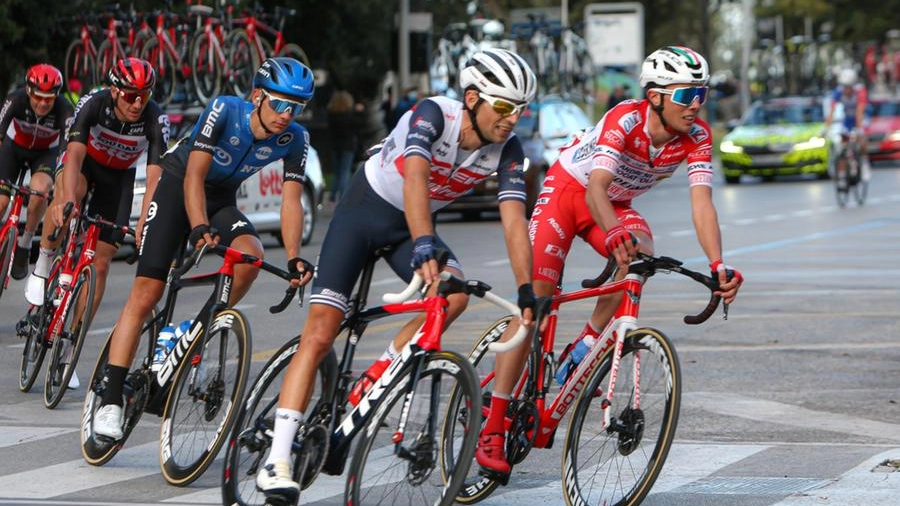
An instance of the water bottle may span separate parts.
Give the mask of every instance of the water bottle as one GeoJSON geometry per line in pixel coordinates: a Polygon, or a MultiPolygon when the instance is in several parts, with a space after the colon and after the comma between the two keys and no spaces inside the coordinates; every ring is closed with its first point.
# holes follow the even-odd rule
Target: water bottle
{"type": "Polygon", "coordinates": [[[170,324],[162,328],[157,339],[155,351],[151,365],[151,371],[158,372],[161,368],[167,357],[169,352],[173,349],[175,344],[177,341],[176,332],[176,328],[170,324]]]}
{"type": "Polygon", "coordinates": [[[597,338],[593,336],[587,335],[579,341],[576,344],[571,350],[567,357],[562,362],[557,369],[556,378],[557,382],[562,385],[568,378],[570,374],[585,357],[596,342],[597,338]]]}
{"type": "Polygon", "coordinates": [[[175,329],[175,340],[176,342],[181,339],[181,338],[190,328],[194,321],[195,320],[189,319],[190,320],[185,320],[180,323],[175,329]]]}

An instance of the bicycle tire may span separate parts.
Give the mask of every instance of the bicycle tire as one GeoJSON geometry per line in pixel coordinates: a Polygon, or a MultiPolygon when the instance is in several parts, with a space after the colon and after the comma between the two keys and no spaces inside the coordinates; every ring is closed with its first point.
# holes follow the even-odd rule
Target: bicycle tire
{"type": "Polygon", "coordinates": [[[177,75],[179,70],[171,53],[159,45],[159,40],[154,38],[148,41],[144,44],[140,54],[141,58],[151,63],[156,72],[157,79],[153,91],[153,99],[162,107],[167,106],[171,101],[177,89],[178,79],[177,75]]]}
{"type": "MultiPolygon", "coordinates": [[[[468,359],[475,369],[477,378],[487,378],[494,372],[494,361],[485,359],[494,355],[488,351],[488,344],[498,341],[512,320],[513,316],[507,316],[499,319],[486,329],[477,341],[469,354],[468,359]]],[[[464,479],[462,487],[456,497],[456,502],[463,504],[474,504],[487,498],[500,486],[500,482],[479,474],[479,468],[477,464],[472,464],[468,473],[464,479]]],[[[448,440],[457,438],[457,432],[467,429],[471,411],[461,400],[459,393],[455,390],[451,395],[449,403],[451,407],[443,423],[442,432],[443,443],[442,448],[452,448],[448,440]]],[[[482,405],[481,416],[478,423],[479,434],[489,411],[489,402],[491,391],[492,380],[481,386],[483,401],[482,405]]],[[[442,470],[451,467],[454,456],[442,453],[442,470]]],[[[522,374],[528,374],[526,369],[522,374]]]]}
{"type": "Polygon", "coordinates": [[[83,94],[92,89],[97,81],[96,61],[94,55],[85,51],[83,42],[79,39],[75,39],[70,44],[66,51],[64,62],[65,66],[64,71],[64,75],[67,91],[71,91],[68,87],[73,79],[78,79],[82,83],[83,94]]]}
{"type": "MultiPolygon", "coordinates": [[[[123,437],[117,441],[110,441],[102,438],[94,437],[93,422],[106,388],[106,373],[108,366],[108,357],[112,330],[101,351],[90,379],[84,401],[81,421],[80,440],[83,459],[90,465],[102,466],[114,457],[122,447],[139,421],[147,404],[151,382],[149,366],[150,358],[148,354],[135,353],[124,387],[124,414],[123,437]]],[[[156,319],[156,310],[154,309],[143,327],[138,341],[137,350],[146,349],[155,345],[156,338],[159,333],[159,325],[156,319]]]]}
{"type": "Polygon", "coordinates": [[[655,482],[663,466],[675,435],[682,391],[680,367],[676,353],[669,339],[659,331],[651,328],[641,328],[632,331],[626,336],[611,409],[611,419],[618,427],[604,429],[601,404],[606,398],[607,379],[611,368],[612,350],[608,351],[597,370],[588,381],[577,400],[563,446],[563,483],[565,501],[568,506],[586,504],[607,504],[611,506],[636,506],[642,502],[655,482]],[[634,391],[632,367],[636,361],[640,363],[640,409],[631,409],[634,391]]]}
{"type": "Polygon", "coordinates": [[[249,373],[252,337],[246,317],[239,310],[227,309],[216,314],[208,329],[201,329],[186,354],[173,379],[162,417],[160,440],[160,463],[163,476],[170,485],[187,486],[202,475],[212,462],[228,437],[237,414],[249,373]]]}
{"type": "Polygon", "coordinates": [[[278,56],[290,57],[296,59],[305,65],[311,68],[310,62],[304,50],[298,44],[292,43],[287,43],[279,49],[278,56]]]}
{"type": "Polygon", "coordinates": [[[12,266],[13,256],[15,252],[17,239],[17,232],[9,227],[5,232],[0,240],[0,297],[4,293],[10,278],[10,274],[12,266]]]}
{"type": "Polygon", "coordinates": [[[230,88],[234,95],[243,98],[247,98],[253,88],[253,80],[256,70],[262,63],[245,30],[239,29],[231,32],[226,39],[224,46],[228,48],[227,52],[230,70],[229,81],[230,88]]]}
{"type": "MultiPolygon", "coordinates": [[[[286,369],[299,348],[301,336],[297,335],[280,348],[265,364],[248,390],[249,394],[241,406],[226,449],[222,477],[222,490],[223,504],[246,506],[263,506],[266,502],[265,495],[256,489],[256,473],[264,462],[271,444],[275,413],[280,389],[286,369]]],[[[329,396],[325,394],[334,389],[338,369],[336,354],[332,348],[318,367],[318,380],[313,388],[310,406],[329,404],[329,396]]],[[[307,409],[307,422],[312,424],[320,409],[307,409]]],[[[299,478],[302,469],[295,469],[295,479],[299,478]]]]}
{"type": "Polygon", "coordinates": [[[461,441],[452,441],[459,452],[449,460],[439,457],[446,452],[441,434],[428,434],[430,425],[435,432],[442,430],[439,426],[448,413],[441,411],[450,407],[446,400],[453,389],[464,394],[464,402],[475,412],[481,412],[481,391],[475,371],[467,359],[454,351],[430,352],[424,359],[418,378],[412,378],[413,368],[409,366],[398,372],[389,384],[381,400],[373,407],[374,415],[362,432],[348,473],[344,503],[348,505],[371,504],[371,503],[418,506],[424,504],[447,506],[453,503],[473,459],[480,423],[471,420],[461,441]],[[400,414],[408,414],[402,443],[394,443],[400,414]],[[414,393],[411,403],[406,402],[408,385],[415,380],[414,393]],[[452,468],[435,470],[448,462],[452,463],[452,468]]]}
{"type": "Polygon", "coordinates": [[[868,191],[868,182],[864,179],[860,178],[854,187],[854,195],[857,205],[861,206],[865,204],[866,199],[868,191]]]}
{"type": "Polygon", "coordinates": [[[89,264],[84,267],[76,278],[71,292],[68,296],[70,301],[68,310],[64,316],[60,334],[54,338],[50,353],[50,359],[47,365],[44,387],[44,404],[49,409],[53,409],[59,404],[68,388],[68,384],[76,368],[92,319],[96,286],[96,270],[93,264],[89,264]],[[79,311],[79,300],[83,292],[85,298],[79,311]]]}
{"type": "Polygon", "coordinates": [[[28,393],[36,380],[44,360],[48,347],[45,342],[45,336],[54,311],[53,301],[57,288],[57,275],[61,260],[60,256],[55,256],[51,264],[51,276],[45,286],[44,301],[40,306],[31,305],[25,316],[26,321],[21,323],[25,327],[21,334],[25,339],[25,344],[20,362],[19,390],[28,393]]]}
{"type": "Polygon", "coordinates": [[[835,162],[835,175],[834,180],[836,195],[836,200],[839,207],[844,208],[848,202],[850,189],[847,180],[848,179],[849,165],[846,154],[842,153],[835,162]],[[843,182],[845,186],[842,190],[841,186],[841,178],[839,175],[841,172],[840,167],[843,163],[843,173],[845,174],[843,182]]]}
{"type": "Polygon", "coordinates": [[[216,60],[215,50],[211,42],[211,37],[216,37],[200,31],[192,40],[190,46],[191,72],[191,79],[194,86],[194,90],[201,105],[205,107],[212,98],[220,94],[222,80],[221,67],[216,60]]]}

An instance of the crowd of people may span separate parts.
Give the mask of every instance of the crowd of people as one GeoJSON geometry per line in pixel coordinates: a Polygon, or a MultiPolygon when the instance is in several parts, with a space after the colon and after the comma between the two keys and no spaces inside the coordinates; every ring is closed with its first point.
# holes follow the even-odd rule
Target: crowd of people
{"type": "MultiPolygon", "coordinates": [[[[336,170],[330,199],[337,203],[321,248],[315,278],[299,256],[303,209],[300,203],[309,135],[295,119],[315,95],[313,72],[297,60],[281,57],[267,59],[257,70],[249,99],[222,95],[210,101],[190,134],[168,150],[168,121],[151,96],[156,72],[148,62],[132,57],[118,62],[109,73],[109,86],[86,94],[73,109],[60,94],[62,76],[48,63],[29,68],[24,89],[8,96],[0,117],[0,178],[15,179],[21,170],[31,170],[31,187],[53,197],[45,217],[40,254],[25,288],[28,302],[39,305],[48,284],[49,260],[58,244],[46,237],[47,231],[66,223],[65,204],[81,201],[91,185],[96,189],[91,206],[107,219],[127,226],[137,157],[147,154],[147,187],[136,232],[139,255],[134,282],[111,337],[107,383],[93,433],[114,440],[123,438],[123,387],[142,324],[163,293],[167,272],[185,237],[188,248],[221,243],[262,258],[264,249],[252,225],[235,205],[238,185],[257,170],[247,159],[283,159],[282,236],[294,285],[312,285],[302,342],[282,382],[271,448],[257,476],[257,488],[274,497],[295,497],[301,490],[292,473],[292,444],[309,404],[318,364],[332,347],[356,280],[370,254],[386,246],[393,247],[385,260],[404,282],[418,272],[434,294],[440,268],[435,258],[439,249],[450,252],[445,270],[464,278],[463,265],[435,229],[434,214],[488,177],[496,177],[502,228],[522,314],[501,339],[506,340],[519,325],[533,326],[536,301],[553,293],[574,237],[581,237],[601,256],[616,258],[620,280],[639,251],[653,253],[652,228],[631,203],[686,162],[695,234],[726,302],[733,302],[743,280],[739,272],[724,263],[720,230],[713,201],[712,132],[698,114],[708,96],[709,67],[703,56],[684,46],[666,46],[651,53],[643,63],[640,78],[642,97],[618,99],[596,125],[570,141],[548,172],[536,212],[527,218],[523,148],[513,129],[539,88],[536,75],[523,58],[507,49],[491,48],[475,53],[460,72],[460,98],[410,96],[384,140],[371,150],[361,169],[352,174],[353,156],[358,150],[361,107],[348,92],[335,92],[329,102],[336,170]]],[[[476,451],[476,461],[488,473],[508,475],[503,418],[528,351],[525,347],[498,356],[495,387],[476,451]]],[[[403,327],[383,353],[358,379],[348,400],[357,402],[420,328],[424,318],[414,318],[403,327]]],[[[558,366],[563,375],[604,329],[619,299],[599,299],[579,338],[569,345],[558,366]]],[[[36,198],[16,256],[16,278],[27,276],[27,250],[45,202],[36,198]]],[[[102,237],[97,256],[99,302],[110,259],[123,238],[111,233],[102,237]]],[[[237,267],[229,305],[243,298],[258,273],[254,266],[237,267]]],[[[467,308],[466,295],[449,296],[447,326],[467,308]]],[[[5,207],[10,197],[0,193],[0,206],[5,207]]]]}

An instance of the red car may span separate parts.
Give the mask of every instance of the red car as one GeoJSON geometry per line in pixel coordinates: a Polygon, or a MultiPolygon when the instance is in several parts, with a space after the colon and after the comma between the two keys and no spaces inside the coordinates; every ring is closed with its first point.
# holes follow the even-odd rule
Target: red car
{"type": "Polygon", "coordinates": [[[868,110],[870,119],[866,132],[868,143],[868,153],[871,161],[900,161],[900,98],[893,97],[889,98],[870,98],[868,110]]]}

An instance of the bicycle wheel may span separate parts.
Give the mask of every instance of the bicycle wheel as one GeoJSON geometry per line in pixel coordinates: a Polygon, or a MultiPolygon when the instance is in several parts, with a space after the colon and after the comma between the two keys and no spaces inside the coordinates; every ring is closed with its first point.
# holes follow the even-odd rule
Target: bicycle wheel
{"type": "Polygon", "coordinates": [[[45,376],[44,391],[44,403],[47,408],[52,409],[57,406],[68,388],[68,384],[74,372],[91,323],[93,312],[96,287],[96,273],[93,264],[86,265],[76,278],[68,300],[68,307],[64,316],[59,334],[53,340],[45,376]]]}
{"type": "Polygon", "coordinates": [[[5,232],[0,240],[0,295],[1,297],[6,288],[9,281],[9,276],[13,257],[16,247],[16,232],[10,228],[5,232]]]}
{"type": "Polygon", "coordinates": [[[252,82],[256,71],[262,63],[256,49],[243,29],[239,29],[230,33],[225,44],[230,61],[229,66],[231,70],[229,81],[232,92],[239,97],[244,98],[248,97],[253,88],[252,82]]]}
{"type": "Polygon", "coordinates": [[[153,98],[162,108],[170,103],[175,93],[177,86],[177,77],[178,69],[173,58],[171,53],[164,48],[160,46],[158,39],[151,39],[144,44],[139,57],[150,62],[156,71],[157,79],[156,83],[153,89],[153,98]]]}
{"type": "Polygon", "coordinates": [[[159,330],[155,309],[142,329],[135,355],[124,385],[124,415],[123,438],[117,441],[113,441],[94,435],[93,422],[100,405],[107,382],[108,358],[111,335],[107,338],[98,358],[88,386],[83,407],[80,439],[83,458],[87,463],[97,466],[103,465],[113,458],[122,447],[139,421],[150,396],[152,384],[149,368],[150,359],[159,330]],[[146,353],[139,353],[142,348],[146,353]]]}
{"type": "MultiPolygon", "coordinates": [[[[223,504],[246,506],[263,506],[266,502],[265,495],[256,489],[256,474],[263,464],[271,445],[275,411],[277,407],[279,391],[288,365],[299,347],[301,336],[297,336],[284,345],[265,364],[249,389],[249,395],[242,405],[226,449],[222,478],[223,504]]],[[[337,361],[335,353],[332,349],[319,366],[317,380],[313,388],[310,406],[307,410],[307,423],[314,424],[320,409],[311,407],[330,404],[330,393],[334,388],[337,375],[337,361]]],[[[318,469],[306,471],[295,465],[293,478],[300,482],[301,472],[304,477],[301,483],[303,488],[309,487],[318,469]]],[[[321,464],[324,455],[317,455],[312,464],[321,464]]]]}
{"type": "Polygon", "coordinates": [[[239,310],[227,309],[216,314],[208,331],[200,330],[174,377],[162,417],[160,444],[160,462],[163,475],[168,483],[178,486],[186,486],[200,476],[212,462],[230,432],[238,410],[249,371],[251,339],[250,329],[243,314],[239,310]]]}
{"type": "Polygon", "coordinates": [[[309,60],[304,50],[298,44],[292,43],[288,43],[281,47],[277,56],[291,57],[299,61],[308,67],[311,67],[309,60]]]}
{"type": "Polygon", "coordinates": [[[31,305],[26,314],[17,324],[17,334],[25,339],[25,344],[20,364],[19,389],[23,392],[28,392],[36,380],[48,348],[45,338],[54,310],[53,299],[57,290],[57,274],[59,270],[60,257],[55,257],[51,265],[51,277],[45,287],[44,303],[39,306],[31,305]]]}
{"type": "Polygon", "coordinates": [[[94,55],[85,50],[84,44],[81,40],[77,39],[70,43],[67,49],[65,59],[64,76],[67,89],[73,78],[81,82],[83,90],[91,90],[97,81],[96,70],[96,63],[94,55]]]}
{"type": "Polygon", "coordinates": [[[675,434],[682,390],[678,358],[669,339],[658,330],[643,327],[630,332],[626,338],[610,410],[610,427],[604,427],[602,403],[607,399],[602,389],[607,388],[613,354],[609,351],[580,395],[568,429],[563,449],[563,472],[564,494],[567,505],[596,504],[627,506],[640,504],[649,492],[663,466],[675,434]],[[634,377],[639,377],[639,385],[634,385],[634,377]],[[634,370],[639,365],[639,374],[634,370]]]}
{"type": "Polygon", "coordinates": [[[119,53],[115,44],[109,39],[104,39],[97,48],[96,69],[98,82],[103,81],[106,77],[109,71],[113,66],[122,54],[119,53]]]}
{"type": "Polygon", "coordinates": [[[451,440],[456,453],[450,460],[440,456],[449,450],[442,447],[447,443],[439,432],[441,423],[447,418],[449,405],[447,400],[454,388],[458,391],[463,403],[474,412],[481,412],[481,393],[475,372],[468,360],[454,352],[443,351],[430,353],[424,358],[418,378],[413,378],[413,367],[406,367],[389,384],[382,400],[374,406],[374,415],[363,431],[349,470],[345,494],[345,504],[448,505],[453,503],[473,458],[481,421],[469,420],[460,440],[451,440]],[[407,416],[403,431],[403,441],[396,442],[402,414],[407,416]],[[453,466],[448,469],[437,469],[448,461],[453,466]],[[411,390],[413,394],[411,398],[406,394],[411,390]]]}
{"type": "MultiPolygon", "coordinates": [[[[488,351],[488,344],[498,341],[512,320],[513,316],[506,316],[493,323],[481,336],[470,353],[468,359],[475,369],[476,375],[481,380],[482,402],[481,415],[473,420],[479,434],[488,412],[493,387],[494,355],[488,351]]],[[[454,390],[449,400],[450,408],[443,422],[442,433],[443,449],[448,450],[442,453],[442,472],[455,466],[455,454],[452,450],[470,429],[472,414],[471,407],[465,404],[462,390],[454,390]]],[[[463,504],[473,504],[485,499],[499,486],[500,482],[480,475],[478,464],[471,464],[468,474],[464,478],[462,487],[456,497],[456,501],[463,504]]],[[[510,402],[510,410],[514,408],[516,402],[510,402]]],[[[445,476],[445,480],[450,476],[445,476]]]]}
{"type": "Polygon", "coordinates": [[[216,50],[211,39],[215,35],[208,35],[204,31],[195,36],[191,43],[191,48],[190,52],[192,64],[191,78],[194,86],[194,90],[201,105],[205,107],[213,97],[217,96],[221,91],[221,66],[217,63],[216,50]]]}
{"type": "Polygon", "coordinates": [[[835,182],[836,198],[838,206],[842,208],[845,207],[849,199],[849,191],[847,177],[846,175],[849,169],[846,156],[841,154],[835,163],[835,182]],[[845,175],[843,181],[839,175],[842,171],[845,175]],[[842,184],[844,185],[842,189],[842,184]]]}

